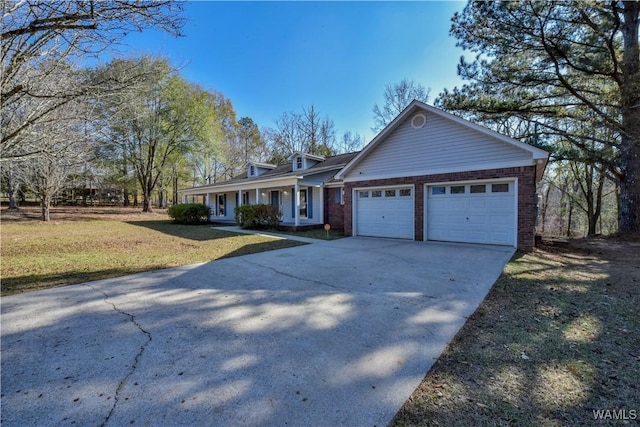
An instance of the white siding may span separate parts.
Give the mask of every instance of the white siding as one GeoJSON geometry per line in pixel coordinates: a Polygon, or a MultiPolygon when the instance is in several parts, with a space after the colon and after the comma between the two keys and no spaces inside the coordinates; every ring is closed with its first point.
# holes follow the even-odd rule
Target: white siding
{"type": "MultiPolygon", "coordinates": [[[[313,199],[312,206],[313,211],[312,218],[300,218],[300,224],[318,224],[323,223],[323,219],[321,217],[321,194],[322,188],[314,187],[312,191],[312,195],[313,199]]],[[[293,223],[294,219],[292,216],[292,193],[291,189],[286,189],[287,194],[283,194],[282,205],[283,221],[293,223]]],[[[301,186],[301,189],[308,189],[307,187],[301,186]]]]}
{"type": "Polygon", "coordinates": [[[345,178],[362,180],[379,178],[387,176],[391,177],[406,176],[473,170],[489,169],[499,167],[519,166],[532,161],[531,153],[441,117],[425,112],[427,116],[427,124],[422,128],[415,129],[411,125],[412,114],[394,131],[349,172],[345,178]]]}

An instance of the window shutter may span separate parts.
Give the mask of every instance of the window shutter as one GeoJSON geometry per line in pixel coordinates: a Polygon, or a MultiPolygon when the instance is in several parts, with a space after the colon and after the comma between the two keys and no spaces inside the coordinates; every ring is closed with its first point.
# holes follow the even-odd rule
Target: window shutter
{"type": "Polygon", "coordinates": [[[225,194],[223,194],[223,198],[224,212],[224,216],[227,216],[227,195],[225,194]]]}
{"type": "Polygon", "coordinates": [[[295,202],[297,195],[295,191],[295,187],[291,189],[292,198],[291,199],[291,215],[292,219],[295,219],[295,202]]]}
{"type": "Polygon", "coordinates": [[[308,187],[307,196],[307,216],[309,219],[313,218],[313,191],[312,193],[313,188],[312,187],[308,187]]]}

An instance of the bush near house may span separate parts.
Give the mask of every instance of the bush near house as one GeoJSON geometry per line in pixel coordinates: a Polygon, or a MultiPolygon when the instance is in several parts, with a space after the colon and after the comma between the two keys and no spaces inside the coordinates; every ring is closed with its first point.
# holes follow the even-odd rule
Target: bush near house
{"type": "Polygon", "coordinates": [[[168,214],[176,223],[183,224],[201,224],[209,222],[210,208],[203,204],[191,203],[189,204],[180,204],[172,206],[168,209],[168,214]]]}
{"type": "Polygon", "coordinates": [[[248,229],[257,229],[274,228],[279,224],[280,212],[276,207],[270,205],[260,204],[255,205],[244,205],[235,208],[235,221],[241,228],[248,229]]]}

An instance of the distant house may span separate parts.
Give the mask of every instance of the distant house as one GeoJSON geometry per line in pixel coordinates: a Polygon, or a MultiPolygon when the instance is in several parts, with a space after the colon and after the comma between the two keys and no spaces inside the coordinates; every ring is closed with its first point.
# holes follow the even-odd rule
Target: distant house
{"type": "Polygon", "coordinates": [[[292,153],[289,164],[278,166],[254,162],[247,163],[245,175],[220,183],[182,190],[184,197],[204,194],[206,202],[212,209],[212,221],[233,221],[235,207],[244,204],[266,203],[280,208],[283,224],[295,226],[330,223],[333,228],[344,229],[345,235],[508,245],[527,251],[533,249],[536,214],[536,184],[541,179],[548,157],[548,153],[418,101],[413,101],[360,152],[324,158],[300,152],[292,153]]]}

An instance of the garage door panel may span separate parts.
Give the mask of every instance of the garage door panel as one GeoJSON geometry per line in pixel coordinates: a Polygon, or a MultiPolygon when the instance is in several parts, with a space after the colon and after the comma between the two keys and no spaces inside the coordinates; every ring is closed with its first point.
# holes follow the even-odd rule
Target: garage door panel
{"type": "Polygon", "coordinates": [[[489,209],[497,211],[506,211],[513,212],[513,205],[514,201],[513,197],[505,198],[506,197],[493,198],[489,200],[489,209]]]}
{"type": "Polygon", "coordinates": [[[381,197],[358,197],[356,203],[355,209],[356,227],[356,235],[378,237],[382,237],[414,239],[414,212],[413,189],[411,189],[410,196],[400,196],[400,192],[397,188],[393,189],[383,189],[370,190],[370,195],[379,194],[381,197]]]}
{"type": "Polygon", "coordinates": [[[478,197],[474,197],[469,199],[469,209],[472,210],[486,210],[487,208],[487,199],[478,197]]]}
{"type": "Polygon", "coordinates": [[[490,216],[490,224],[494,226],[504,226],[511,227],[513,223],[514,219],[513,215],[509,214],[494,214],[490,216]]]}
{"type": "Polygon", "coordinates": [[[462,211],[468,208],[468,201],[464,199],[455,199],[453,200],[448,200],[446,206],[447,204],[448,209],[452,210],[453,211],[462,211]]]}
{"type": "Polygon", "coordinates": [[[425,212],[426,218],[426,239],[460,242],[483,243],[506,245],[514,245],[515,233],[515,182],[508,182],[508,192],[492,192],[492,184],[497,184],[497,188],[504,188],[505,182],[487,184],[487,193],[470,192],[471,184],[466,184],[464,193],[451,193],[451,186],[459,187],[463,184],[439,185],[446,188],[446,193],[434,195],[428,186],[425,212]]]}

